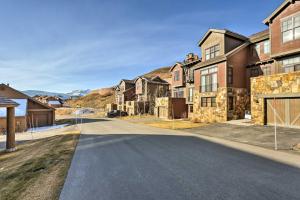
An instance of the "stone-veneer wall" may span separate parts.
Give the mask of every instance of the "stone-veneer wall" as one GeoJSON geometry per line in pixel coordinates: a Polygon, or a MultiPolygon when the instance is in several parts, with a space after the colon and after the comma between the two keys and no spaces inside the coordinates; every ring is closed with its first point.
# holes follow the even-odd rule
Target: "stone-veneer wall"
{"type": "Polygon", "coordinates": [[[137,115],[138,114],[137,103],[136,101],[126,101],[126,111],[129,116],[133,115],[137,115]]]}
{"type": "Polygon", "coordinates": [[[164,118],[166,119],[171,118],[172,115],[171,110],[171,105],[170,98],[168,97],[162,97],[160,98],[156,98],[155,101],[154,115],[157,117],[164,118]],[[161,112],[159,117],[158,115],[158,111],[159,107],[165,107],[167,111],[166,110],[166,114],[165,112],[163,116],[161,112]]]}
{"type": "Polygon", "coordinates": [[[293,73],[278,74],[267,76],[263,76],[251,78],[251,109],[252,121],[256,124],[264,125],[265,121],[265,115],[264,117],[265,111],[264,96],[271,95],[275,95],[278,97],[284,97],[285,95],[300,94],[300,72],[291,72],[293,73]]]}
{"type": "Polygon", "coordinates": [[[226,121],[227,119],[227,88],[218,88],[218,92],[212,92],[200,93],[200,91],[195,89],[194,94],[194,111],[192,120],[194,121],[203,122],[219,122],[226,121]],[[201,97],[216,97],[216,107],[201,107],[201,97]]]}
{"type": "Polygon", "coordinates": [[[249,109],[250,98],[247,92],[247,89],[243,88],[218,88],[218,91],[216,92],[200,93],[199,91],[195,91],[194,98],[194,112],[192,118],[193,121],[206,122],[223,122],[232,119],[239,119],[243,118],[245,114],[245,110],[249,109]],[[201,107],[201,97],[216,97],[216,107],[201,107]],[[229,96],[233,96],[234,100],[234,106],[232,111],[228,111],[228,100],[227,100],[229,96]]]}

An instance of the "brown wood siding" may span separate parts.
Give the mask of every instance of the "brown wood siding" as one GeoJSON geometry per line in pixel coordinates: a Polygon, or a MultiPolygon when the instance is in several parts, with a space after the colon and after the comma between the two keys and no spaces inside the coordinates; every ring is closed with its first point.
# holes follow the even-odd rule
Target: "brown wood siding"
{"type": "Polygon", "coordinates": [[[289,16],[300,11],[300,2],[296,1],[295,3],[290,5],[276,17],[270,25],[271,35],[271,49],[272,55],[280,54],[286,52],[298,49],[300,48],[300,39],[284,43],[282,43],[281,24],[281,19],[289,16]]]}
{"type": "Polygon", "coordinates": [[[218,55],[224,55],[225,53],[225,38],[223,33],[220,33],[212,32],[203,43],[201,46],[202,58],[203,61],[206,61],[205,50],[215,45],[220,45],[220,54],[218,55]]]}
{"type": "MultiPolygon", "coordinates": [[[[16,132],[23,132],[27,130],[26,118],[25,116],[23,117],[15,117],[15,124],[16,132]]],[[[0,120],[0,135],[4,129],[5,131],[7,126],[6,122],[6,118],[1,117],[0,120]]]]}
{"type": "Polygon", "coordinates": [[[184,73],[183,69],[181,65],[177,64],[172,71],[172,79],[171,86],[174,87],[179,87],[184,86],[184,73]],[[177,81],[174,80],[176,70],[177,71],[179,71],[179,80],[177,81]]]}
{"type": "Polygon", "coordinates": [[[246,68],[248,61],[248,55],[249,49],[247,48],[245,48],[228,58],[227,62],[229,67],[232,67],[233,69],[233,82],[232,87],[239,88],[246,88],[246,83],[247,77],[246,72],[246,68]]]}
{"type": "Polygon", "coordinates": [[[227,53],[239,46],[243,43],[244,43],[244,42],[235,38],[231,37],[227,35],[225,35],[225,53],[227,53]]]}

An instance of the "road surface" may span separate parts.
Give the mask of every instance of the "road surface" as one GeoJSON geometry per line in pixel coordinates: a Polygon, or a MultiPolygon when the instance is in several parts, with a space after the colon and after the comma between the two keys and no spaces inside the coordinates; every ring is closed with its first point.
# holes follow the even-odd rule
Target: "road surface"
{"type": "Polygon", "coordinates": [[[60,197],[61,200],[220,200],[224,199],[233,200],[286,200],[300,199],[300,169],[289,166],[213,143],[191,136],[179,134],[175,131],[158,129],[130,123],[118,120],[104,120],[90,121],[82,126],[82,132],[67,178],[60,197]]]}

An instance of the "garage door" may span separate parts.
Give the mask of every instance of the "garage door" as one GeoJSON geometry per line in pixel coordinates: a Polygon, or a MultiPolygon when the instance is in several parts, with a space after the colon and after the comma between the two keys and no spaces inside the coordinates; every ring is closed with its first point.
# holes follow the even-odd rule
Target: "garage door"
{"type": "Polygon", "coordinates": [[[300,98],[283,98],[281,99],[267,99],[267,124],[270,125],[274,125],[276,119],[276,124],[280,126],[293,127],[300,127],[300,98]]]}

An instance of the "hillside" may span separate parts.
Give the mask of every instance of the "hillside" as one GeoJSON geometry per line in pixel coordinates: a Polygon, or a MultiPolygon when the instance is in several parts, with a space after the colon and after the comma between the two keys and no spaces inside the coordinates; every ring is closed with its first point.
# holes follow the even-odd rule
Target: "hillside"
{"type": "MultiPolygon", "coordinates": [[[[102,109],[106,107],[106,104],[113,103],[115,100],[115,95],[114,88],[112,87],[110,88],[105,88],[97,89],[92,91],[88,94],[76,100],[69,100],[68,103],[71,107],[75,107],[78,105],[81,107],[88,107],[93,108],[102,109]]],[[[171,74],[169,73],[170,67],[161,67],[143,75],[141,76],[145,76],[149,78],[152,78],[156,76],[160,76],[163,79],[169,82],[171,79],[171,74]]]]}
{"type": "Polygon", "coordinates": [[[80,99],[75,100],[71,100],[67,101],[67,104],[72,107],[80,106],[81,107],[87,107],[91,108],[102,109],[106,107],[106,103],[107,104],[114,102],[114,89],[112,88],[103,88],[105,89],[101,89],[93,91],[87,95],[79,98],[80,99]]]}

